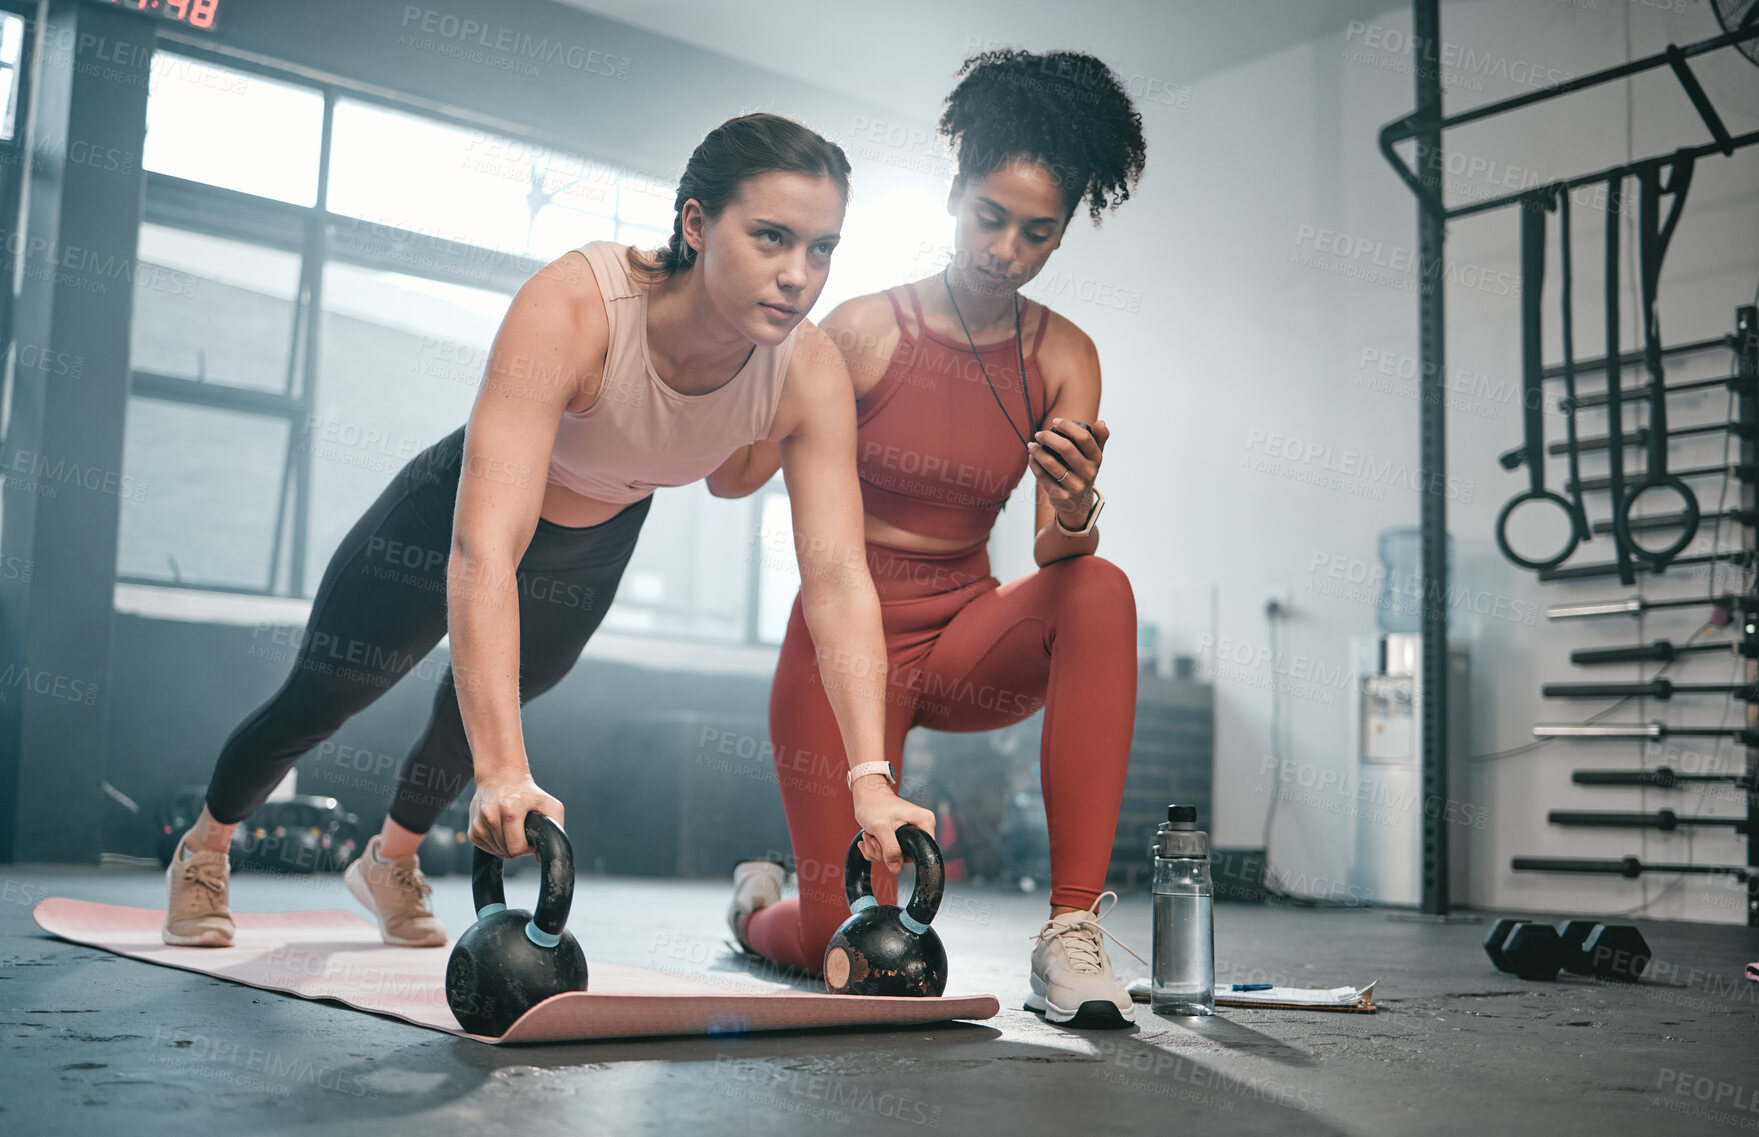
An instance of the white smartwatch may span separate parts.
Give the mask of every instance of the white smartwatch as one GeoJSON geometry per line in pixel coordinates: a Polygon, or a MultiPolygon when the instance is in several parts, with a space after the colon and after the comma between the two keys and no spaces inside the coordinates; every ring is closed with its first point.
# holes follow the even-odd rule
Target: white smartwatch
{"type": "Polygon", "coordinates": [[[859,778],[871,774],[882,774],[888,783],[895,786],[897,781],[889,762],[883,761],[871,761],[854,766],[849,771],[847,777],[847,785],[852,790],[854,781],[859,778]]]}
{"type": "Polygon", "coordinates": [[[1082,529],[1076,530],[1068,528],[1063,524],[1060,514],[1055,514],[1054,519],[1057,529],[1062,533],[1069,536],[1085,536],[1092,533],[1105,503],[1103,496],[1099,490],[1094,489],[1095,501],[1082,529]]]}

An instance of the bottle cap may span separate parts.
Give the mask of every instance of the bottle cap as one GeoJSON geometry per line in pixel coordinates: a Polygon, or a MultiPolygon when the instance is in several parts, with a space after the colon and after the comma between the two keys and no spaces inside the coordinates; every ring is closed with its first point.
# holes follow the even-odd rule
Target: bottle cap
{"type": "Polygon", "coordinates": [[[1162,857],[1208,857],[1209,851],[1207,834],[1196,829],[1196,806],[1173,804],[1168,807],[1168,821],[1159,824],[1152,853],[1162,857]]]}

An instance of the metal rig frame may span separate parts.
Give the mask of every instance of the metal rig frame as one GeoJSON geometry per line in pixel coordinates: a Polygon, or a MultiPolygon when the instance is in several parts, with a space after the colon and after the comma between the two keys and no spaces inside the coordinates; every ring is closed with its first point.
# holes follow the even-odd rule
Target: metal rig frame
{"type": "MultiPolygon", "coordinates": [[[[1732,152],[1759,141],[1759,131],[1732,137],[1687,63],[1690,58],[1759,37],[1759,25],[1681,47],[1670,44],[1663,52],[1448,117],[1442,114],[1439,0],[1413,0],[1413,38],[1420,57],[1414,71],[1416,110],[1379,131],[1379,149],[1418,201],[1419,309],[1419,466],[1426,488],[1420,499],[1421,571],[1423,576],[1421,686],[1426,695],[1420,708],[1421,772],[1425,806],[1422,822],[1421,913],[1442,917],[1449,911],[1448,869],[1449,857],[1446,811],[1432,805],[1445,800],[1449,757],[1446,746],[1448,653],[1445,598],[1448,586],[1445,552],[1446,514],[1446,471],[1444,252],[1446,221],[1519,203],[1531,189],[1449,208],[1441,184],[1443,131],[1665,66],[1671,68],[1714,140],[1709,144],[1676,152],[1670,160],[1732,152]],[[1407,139],[1415,142],[1415,170],[1403,160],[1394,147],[1407,139]]],[[[1602,182],[1656,159],[1652,158],[1556,183],[1565,190],[1590,182],[1602,182]]],[[[1750,831],[1748,864],[1758,863],[1759,841],[1750,831]]],[[[1759,926],[1759,900],[1749,903],[1748,925],[1759,926]]],[[[1748,770],[1759,769],[1759,750],[1748,747],[1748,770]]],[[[1749,705],[1748,726],[1759,727],[1759,705],[1749,705]]],[[[1753,486],[1743,485],[1743,506],[1752,508],[1753,486]]],[[[1753,442],[1742,440],[1743,461],[1752,461],[1753,442]]],[[[1748,661],[1749,679],[1759,679],[1759,664],[1748,661]]],[[[1756,806],[1749,795],[1749,820],[1756,806]]]]}

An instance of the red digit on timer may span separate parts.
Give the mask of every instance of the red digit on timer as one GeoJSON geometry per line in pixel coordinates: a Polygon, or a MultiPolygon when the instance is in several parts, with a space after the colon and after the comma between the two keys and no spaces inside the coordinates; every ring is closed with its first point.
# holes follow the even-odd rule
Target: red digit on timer
{"type": "Polygon", "coordinates": [[[189,21],[190,25],[206,28],[212,26],[217,6],[218,0],[192,0],[189,21]]]}
{"type": "Polygon", "coordinates": [[[187,10],[191,0],[165,0],[167,6],[175,12],[177,19],[182,20],[187,19],[187,10]]]}

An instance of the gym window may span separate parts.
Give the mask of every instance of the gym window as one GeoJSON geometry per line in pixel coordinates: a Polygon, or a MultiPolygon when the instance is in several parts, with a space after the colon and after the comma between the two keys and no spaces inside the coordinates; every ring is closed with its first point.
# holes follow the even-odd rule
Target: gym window
{"type": "MultiPolygon", "coordinates": [[[[118,564],[120,583],[309,600],[338,541],[407,459],[466,420],[499,322],[519,285],[551,258],[592,239],[659,245],[670,232],[673,188],[588,157],[335,87],[161,50],[155,56],[142,161],[148,182],[138,258],[145,277],[163,285],[136,289],[124,471],[143,490],[122,503],[118,564]]],[[[736,644],[779,641],[793,587],[754,556],[759,526],[786,496],[772,491],[737,500],[715,499],[700,483],[659,492],[604,629],[736,644]]]]}
{"type": "Polygon", "coordinates": [[[25,20],[16,14],[0,14],[0,102],[0,142],[10,142],[16,137],[21,84],[20,62],[25,29],[25,20]]]}

